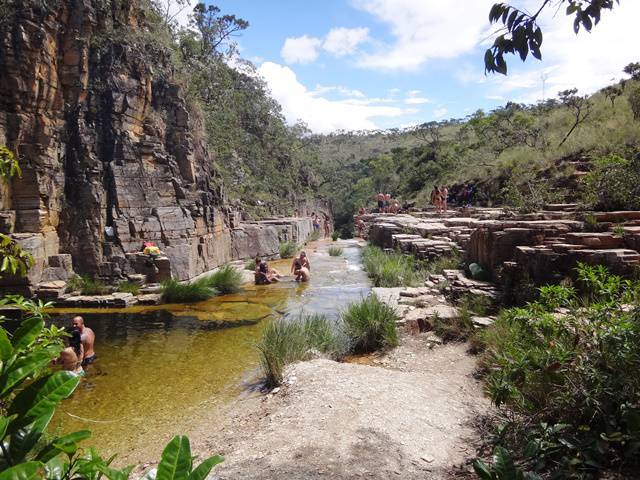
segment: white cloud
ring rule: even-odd
[[[436,118],[441,118],[445,116],[448,112],[448,109],[443,107],[436,109],[433,113],[433,117]]]
[[[369,34],[369,28],[346,28],[340,27],[338,28],[332,28],[326,36],[323,45],[323,49],[332,54],[339,57],[354,53],[360,44],[368,40]]]
[[[353,98],[364,98],[365,94],[359,90],[355,89],[351,89],[347,87],[339,85],[332,86],[328,86],[317,84],[314,90],[310,94],[314,96],[319,96],[324,95],[328,93],[336,93],[342,97]]]
[[[304,64],[310,63],[316,60],[319,54],[319,49],[322,44],[322,40],[314,37],[304,35],[301,37],[287,38],[281,50],[281,55],[285,62],[291,64],[297,63]]]
[[[370,99],[350,99],[339,101],[332,101],[318,96],[299,82],[293,70],[289,67],[270,62],[265,62],[259,67],[258,72],[266,81],[274,98],[281,104],[285,117],[290,124],[302,118],[314,132],[326,133],[340,129],[353,130],[373,129],[378,128],[372,119],[378,118],[398,118],[414,112],[396,106],[388,105],[372,105]]]
[[[425,97],[409,97],[404,100],[405,105],[406,104],[411,105],[418,105],[430,103],[431,101],[429,98]]]
[[[473,50],[484,37],[488,27],[487,15],[494,0],[439,0],[435,1],[415,0],[352,0],[354,6],[371,14],[381,21],[389,25],[391,33],[394,38],[392,44],[383,46],[373,53],[362,55],[359,61],[359,65],[366,68],[389,70],[415,70],[424,65],[430,59],[453,58]]]

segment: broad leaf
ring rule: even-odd
[[[8,368],[0,378],[0,385],[3,389],[0,392],[0,397],[2,397],[19,383],[28,377],[34,374],[39,370],[47,366],[55,356],[56,348],[47,348],[30,354],[27,356],[19,359]]]
[[[0,480],[35,480],[44,478],[45,472],[43,463],[38,462],[26,462],[8,469],[0,473]]]
[[[104,465],[98,465],[98,470],[106,477],[110,480],[128,480],[132,467],[126,467],[120,470],[111,468],[103,464]]]
[[[77,443],[90,437],[92,433],[88,430],[80,430],[55,439],[51,442],[36,456],[36,460],[47,462],[63,451],[64,447],[70,446],[74,447],[74,450],[77,450]]]
[[[20,326],[13,335],[12,342],[14,349],[17,350],[24,349],[33,343],[38,335],[44,327],[44,322],[42,318],[34,317],[22,322]]]
[[[494,480],[494,477],[491,472],[488,466],[478,459],[473,460],[473,466],[474,470],[481,480]]]
[[[500,477],[500,478],[505,479],[515,479],[517,474],[517,470],[511,456],[507,450],[501,447],[497,447],[494,451],[494,459],[495,469]]]
[[[187,480],[191,472],[192,462],[189,440],[186,436],[175,436],[167,445],[163,451],[156,476],[156,480]]]
[[[213,467],[223,462],[224,458],[221,456],[213,456],[204,461],[189,475],[188,480],[205,480],[208,475]]]
[[[0,416],[0,440],[1,442],[4,438],[6,434],[8,427],[10,423],[13,419],[13,417],[10,417]]]
[[[68,397],[75,389],[80,382],[80,378],[67,371],[59,371],[42,378],[30,385],[18,394],[9,409],[9,414],[19,414],[19,420],[12,425],[12,429],[20,427],[30,423],[40,416],[44,413],[57,406],[60,401]]]
[[[47,461],[45,466],[46,470],[46,476],[47,480],[62,480],[65,475],[65,473],[69,466],[67,461],[63,457],[57,456]]]
[[[4,328],[0,328],[0,361],[5,362],[12,356],[14,350],[10,341]]]
[[[9,451],[11,458],[14,462],[24,461],[27,456],[31,451],[39,440],[46,429],[54,413],[54,407],[50,411],[40,417],[32,423],[20,429],[11,435],[10,447]]]

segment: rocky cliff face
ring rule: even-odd
[[[34,254],[36,261],[28,280],[31,285],[70,274],[58,265],[72,262],[76,272],[115,278],[128,273],[127,253],[139,250],[143,241],[155,241],[171,258],[173,275],[180,279],[190,278],[239,256],[232,246],[233,217],[224,207],[223,191],[204,143],[203,129],[183,98],[180,86],[171,79],[171,67],[160,47],[151,62],[127,42],[114,40],[104,34],[113,23],[144,35],[145,16],[135,0],[114,2],[106,11],[97,10],[92,0],[60,0],[57,10],[49,13],[22,7],[0,35],[0,141],[18,154],[24,175],[0,192],[0,226]]]

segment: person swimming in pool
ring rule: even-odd
[[[98,358],[94,350],[95,334],[91,328],[85,326],[84,319],[80,316],[74,317],[72,322],[73,328],[79,330],[81,336],[81,340],[84,351],[82,359],[82,366],[88,365],[94,362]]]
[[[77,376],[84,376],[85,373],[82,367],[82,361],[84,354],[84,349],[82,343],[80,330],[76,328],[72,328],[69,333],[70,335],[67,339],[67,347],[62,350],[58,359],[53,363],[58,363],[62,365],[63,370],[68,371]]]
[[[295,280],[301,282],[305,282],[309,281],[310,277],[310,264],[305,252],[301,251],[298,257],[294,258],[291,269],[291,271],[295,276]]]

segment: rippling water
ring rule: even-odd
[[[357,242],[338,242],[344,250],[343,257],[330,257],[327,253],[328,243],[321,242],[307,247],[313,273],[309,284],[298,284],[290,278],[278,284],[263,286],[247,285],[241,293],[223,296],[195,304],[111,310],[57,310],[53,316],[56,322],[65,323],[78,313],[83,316],[87,325],[96,331],[98,362],[88,367],[88,374],[72,397],[63,403],[52,423],[52,428],[63,432],[87,428],[93,431],[93,438],[89,442],[103,452],[118,454],[119,463],[137,462],[158,457],[162,447],[174,434],[187,433],[204,412],[211,412],[241,393],[248,383],[258,378],[258,360],[254,346],[266,322],[278,317],[315,313],[336,317],[347,304],[368,294],[369,284],[365,273],[361,270],[360,249]],[[289,272],[290,260],[271,263],[284,274]]]

